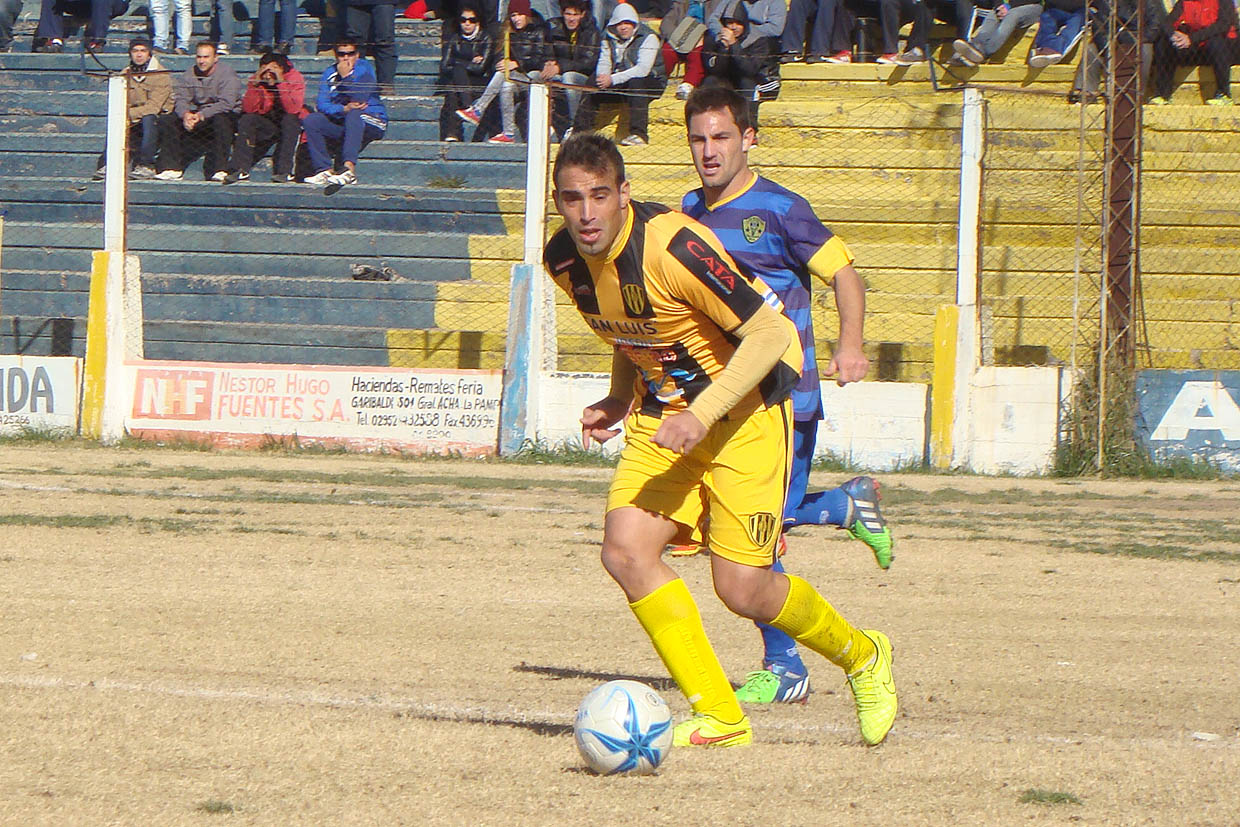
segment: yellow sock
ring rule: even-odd
[[[806,581],[793,575],[786,575],[789,581],[789,593],[780,613],[769,623],[842,668],[849,676],[866,666],[876,656],[876,650],[871,640],[850,624]]]
[[[665,665],[696,713],[706,713],[725,723],[737,723],[744,717],[729,681],[705,633],[700,614],[693,598],[682,579],[674,579],[629,606],[647,633]]]

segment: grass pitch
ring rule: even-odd
[[[607,469],[324,455],[304,456],[103,450],[51,443],[0,447],[0,823],[7,824],[926,824],[1089,823],[1232,824],[1240,810],[1240,610],[1240,484],[1232,482],[1111,482],[884,475],[884,503],[897,535],[896,563],[884,574],[863,546],[834,531],[801,529],[790,539],[789,569],[807,577],[850,619],[892,635],[902,712],[885,745],[861,746],[846,686],[835,667],[808,655],[816,691],[806,706],[754,708],[755,745],[724,752],[675,750],[655,777],[606,779],[583,771],[570,736],[572,713],[585,692],[606,679],[631,677],[657,685],[679,714],[688,710],[597,559]],[[725,667],[736,681],[757,664],[760,640],[751,625],[728,614],[711,593],[705,559],[674,561],[693,590]],[[818,486],[841,481],[818,472]]]

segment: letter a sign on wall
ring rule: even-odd
[[[1193,456],[1215,462],[1225,469],[1240,472],[1240,371],[1171,371],[1149,370],[1138,374],[1137,391],[1140,415],[1138,433],[1154,457]]]

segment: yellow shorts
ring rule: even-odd
[[[683,457],[650,441],[662,420],[635,412],[625,422],[627,439],[608,493],[607,511],[633,505],[680,523],[682,539],[708,519],[705,541],[711,551],[731,561],[752,566],[769,566],[775,561],[775,548],[781,530],[792,444],[791,405],[789,401],[734,421],[725,419],[714,425],[701,443]]]

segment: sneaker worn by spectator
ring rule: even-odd
[[[346,166],[345,170],[328,176],[327,185],[334,185],[340,187],[357,183],[358,179],[356,175],[355,170]]]
[[[1217,94],[1205,102],[1207,105],[1216,106],[1227,106],[1229,107],[1234,105],[1233,99],[1227,95]]]
[[[677,86],[676,97],[679,100],[687,100],[688,96],[692,93],[695,87],[687,82],[683,82]]]
[[[227,185],[231,185],[240,182],[250,180],[250,172],[235,171],[231,171],[226,174],[222,180],[222,184]]]
[[[183,171],[181,170],[168,169],[156,173],[155,178],[164,181],[168,181],[181,180],[183,177]]]
[[[920,47],[914,47],[904,52],[897,55],[894,59],[894,64],[902,66],[909,66],[929,61],[926,52]]]
[[[893,52],[894,53],[884,53],[878,56],[875,62],[879,64],[890,65],[896,65],[898,54]]]
[[[511,144],[516,143],[516,139],[514,135],[504,133],[500,133],[495,135],[488,140],[488,143],[497,144]]]
[[[1041,69],[1057,63],[1062,59],[1063,55],[1048,47],[1040,47],[1035,49],[1033,53],[1029,58],[1028,62],[1031,67],[1037,69]]]
[[[834,54],[830,55],[825,58],[826,62],[834,64],[848,64],[852,63],[852,55],[850,50],[842,50]]]
[[[42,43],[34,47],[34,52],[47,53],[63,53],[63,40],[59,38],[53,38]]]
[[[330,181],[331,177],[335,174],[333,170],[328,168],[309,176],[305,179],[305,183],[309,185],[318,187],[327,185]]]
[[[132,180],[150,180],[154,178],[156,174],[155,169],[150,166],[138,165],[130,172],[129,177]]]

